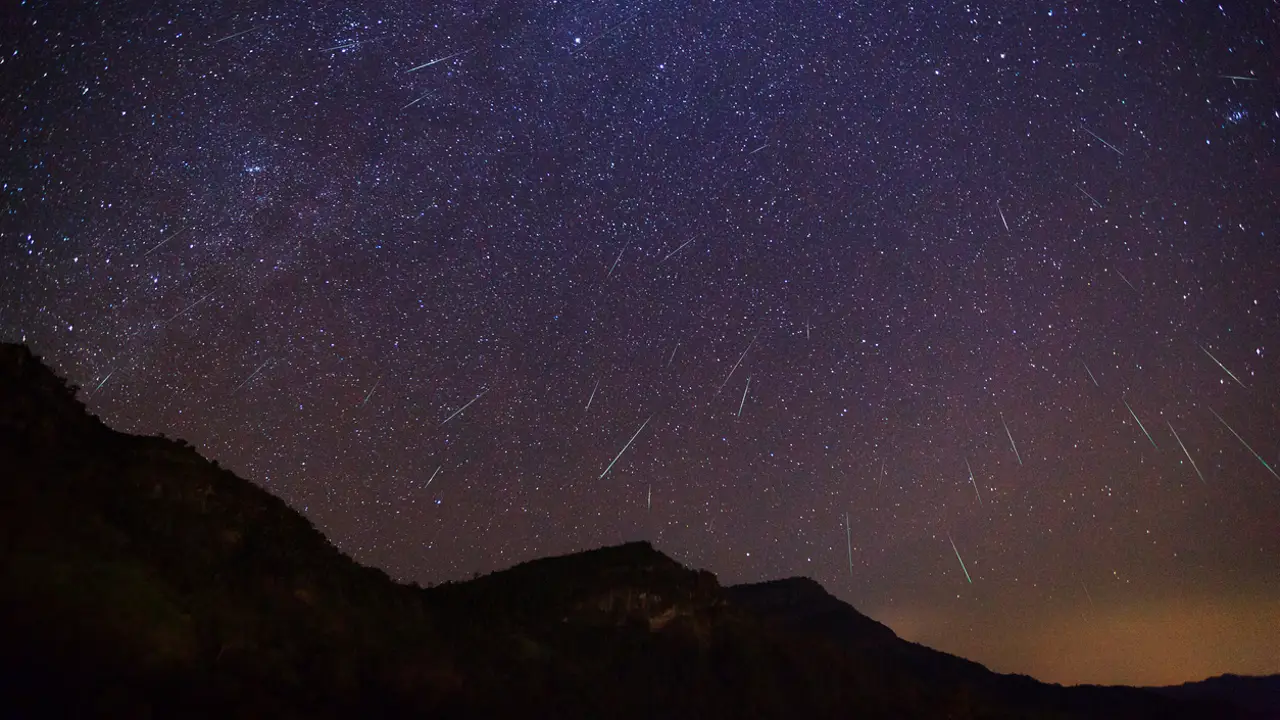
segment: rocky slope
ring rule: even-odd
[[[1213,695],[1173,699],[1131,688],[1063,688],[990,672],[979,665],[908,643],[803,578],[723,589],[712,574],[687,569],[642,542],[531,562],[472,581],[425,589],[395,583],[382,572],[357,565],[282,501],[203,458],[181,441],[117,434],[86,413],[67,385],[22,346],[0,344],[0,692],[7,710],[21,717],[193,717],[852,718],[1231,718],[1245,715]]]

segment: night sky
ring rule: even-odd
[[[730,584],[803,574],[908,638],[1006,670],[1058,682],[1167,683],[1225,672],[1280,672],[1280,10],[1275,2],[1017,3],[573,2],[156,3],[24,2],[6,13],[0,47],[0,339],[24,342],[79,386],[91,410],[120,431],[176,436],[291,503],[355,558],[422,585],[467,578],[537,557],[639,539]]]

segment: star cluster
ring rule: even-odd
[[[27,343],[80,386],[90,408],[119,430],[183,436],[212,458],[286,499],[356,559],[425,585],[538,558],[638,538],[729,583],[805,574],[905,636],[991,665],[1062,682],[1175,682],[1219,672],[1280,672],[1280,244],[1280,24],[1274,4],[840,3],[508,2],[261,3],[22,3],[1,36],[0,338]]]

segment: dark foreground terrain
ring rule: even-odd
[[[1212,687],[1158,692],[1131,688],[1063,687],[991,672],[977,664],[907,642],[803,578],[724,588],[711,573],[689,570],[642,542],[531,562],[469,582],[424,589],[395,583],[382,572],[358,565],[333,547],[308,521],[275,497],[206,460],[181,441],[118,434],[87,414],[65,383],[20,345],[0,345],[0,715],[22,717],[410,717],[631,718],[1254,718]]]

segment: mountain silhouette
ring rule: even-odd
[[[642,542],[529,562],[467,582],[424,588],[396,583],[380,570],[362,567],[335,548],[310,522],[273,495],[206,460],[184,441],[117,433],[87,413],[72,388],[21,345],[0,344],[0,691],[7,713],[19,717],[137,717],[906,718],[1255,718],[1211,687],[1178,695],[1126,687],[1062,687],[989,671],[978,664],[907,642],[803,577],[724,588],[711,573],[687,568]]]

